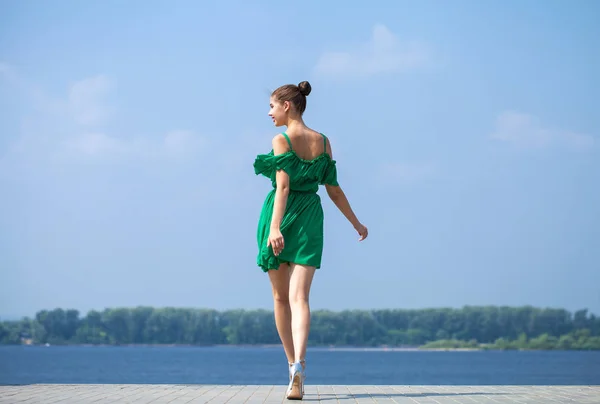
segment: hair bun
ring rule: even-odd
[[[303,81],[298,84],[298,87],[301,94],[305,96],[305,97],[309,95],[311,91],[311,86],[309,82],[307,81]]]

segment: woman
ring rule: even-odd
[[[323,248],[323,212],[320,198],[317,193],[319,185],[325,185],[329,197],[355,228],[360,236],[359,241],[364,240],[368,234],[367,228],[358,221],[337,181],[336,163],[332,158],[331,145],[326,136],[307,127],[302,118],[306,105],[306,98],[312,90],[307,80],[296,85],[288,84],[277,89],[271,94],[269,115],[277,127],[286,126],[287,131],[275,136],[272,141],[272,150],[267,154],[258,155],[254,164],[255,173],[263,175],[271,179],[274,188],[267,196],[261,211],[257,232],[258,250],[257,265],[270,276],[274,301],[274,311],[276,326],[288,360],[290,376],[287,399],[302,399],[304,393],[305,357],[310,324],[309,293],[315,270],[320,268]]]

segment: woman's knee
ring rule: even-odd
[[[289,296],[289,300],[290,304],[295,306],[298,305],[308,305],[309,301],[309,298],[307,294],[302,291],[299,291]]]
[[[289,294],[287,291],[282,291],[274,290],[273,293],[273,298],[276,303],[284,304],[288,304],[290,303],[290,299]]]

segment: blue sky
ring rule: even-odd
[[[270,89],[308,79],[313,87],[305,116],[308,124],[330,136],[341,183],[357,215],[371,229],[368,241],[359,244],[355,232],[322,191],[326,222],[324,261],[312,288],[312,309],[460,307],[464,305],[526,305],[600,311],[600,118],[597,99],[600,92],[599,3],[592,1],[460,1],[378,2],[369,7],[337,2],[150,1],[52,2],[15,1],[3,4],[0,29],[0,317],[33,316],[37,310],[59,307],[86,310],[139,305],[252,309],[272,307],[269,280],[256,265],[256,224],[270,182],[253,174],[254,155],[268,151],[276,130],[267,115]]]

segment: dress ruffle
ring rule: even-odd
[[[272,150],[268,153],[258,155],[254,163],[255,174],[264,176],[271,179],[275,186],[276,171],[283,170],[290,176],[290,183],[296,185],[297,190],[309,190],[304,188],[308,188],[312,189],[316,184],[338,186],[337,175],[336,161],[331,159],[328,154],[324,153],[311,160],[306,160],[301,158],[292,150],[276,155]]]

